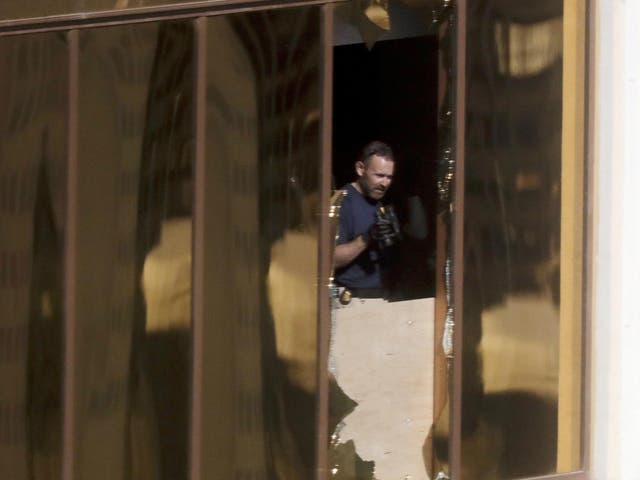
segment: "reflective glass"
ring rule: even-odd
[[[553,0],[540,3],[514,2],[469,2],[467,42],[467,133],[465,157],[465,192],[463,329],[462,478],[466,480],[527,477],[576,470],[581,467],[582,369],[582,286],[584,166],[584,1]]]
[[[19,480],[60,478],[61,465],[62,387],[62,351],[64,290],[63,273],[66,220],[66,202],[67,48],[64,34],[40,34],[0,39],[0,175],[0,471],[3,477]]]
[[[167,22],[80,31],[78,164],[77,315],[76,405],[78,478],[186,480],[188,470],[191,352],[191,246],[193,126],[193,30],[190,22]]]
[[[207,19],[206,131],[204,265],[205,279],[203,341],[203,407],[202,471],[205,478],[274,478],[311,479],[315,474],[317,343],[317,295],[320,139],[320,10],[314,7],[232,15]]]

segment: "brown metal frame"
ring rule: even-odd
[[[455,83],[455,146],[454,150],[456,159],[453,192],[455,207],[452,216],[452,234],[453,300],[455,320],[453,348],[454,352],[453,365],[453,371],[449,377],[451,383],[449,458],[451,479],[461,479],[461,431],[462,405],[462,380],[463,320],[464,236],[464,203],[466,103],[466,38],[467,0],[458,0],[456,5],[455,22],[455,56],[456,60],[454,73]]]
[[[322,97],[321,146],[321,162],[319,175],[320,183],[320,229],[318,251],[318,290],[317,363],[317,399],[316,450],[316,480],[324,480],[328,477],[329,403],[328,366],[331,309],[329,280],[332,270],[330,249],[332,244],[329,214],[331,191],[332,120],[333,86],[333,18],[334,10],[332,4],[325,4],[322,8],[322,29],[321,34],[323,54],[321,91]]]
[[[78,161],[77,149],[78,131],[78,98],[79,76],[79,36],[77,30],[72,30],[67,33],[68,63],[68,71],[67,154],[67,215],[65,233],[64,272],[64,360],[63,393],[62,474],[62,480],[73,480],[75,471],[76,420],[75,415],[76,407],[76,347],[77,319],[76,314],[77,236],[78,227],[77,223]]]
[[[126,10],[106,11],[52,16],[40,18],[9,20],[0,21],[0,36],[14,35],[50,31],[91,28],[167,20],[184,19],[190,19],[225,14],[277,9],[313,5],[321,5],[344,2],[349,0],[211,0],[201,2],[178,5],[134,8]]]
[[[203,342],[203,336],[205,281],[204,253],[206,244],[205,229],[206,147],[206,104],[203,100],[206,96],[207,42],[207,25],[206,18],[200,17],[195,20],[194,50],[195,54],[195,140],[195,188],[193,242],[192,248],[193,256],[192,273],[193,277],[192,318],[193,325],[192,334],[191,408],[190,437],[190,480],[201,480],[202,448],[202,416]]]
[[[572,472],[552,474],[533,477],[527,477],[519,480],[585,480],[589,478],[585,471],[575,471],[577,472]]]

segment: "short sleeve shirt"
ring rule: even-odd
[[[379,206],[379,202],[370,201],[359,192],[350,184],[342,188],[348,192],[340,207],[339,227],[337,245],[348,243],[369,230],[376,220],[375,213]],[[367,248],[348,265],[336,271],[335,278],[337,285],[354,288],[382,288],[382,259],[379,251],[374,248]]]

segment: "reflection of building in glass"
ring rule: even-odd
[[[214,335],[226,338],[220,357],[225,363],[210,366],[206,371],[213,379],[224,378],[216,370],[221,368],[230,372],[234,379],[216,382],[212,408],[225,397],[232,403],[220,413],[230,417],[231,424],[207,446],[205,452],[220,450],[231,457],[227,461],[232,467],[228,470],[221,468],[215,474],[227,476],[259,477],[267,474],[263,409],[263,350],[261,338],[259,315],[261,296],[255,266],[259,258],[258,191],[257,170],[259,150],[256,75],[252,68],[250,58],[231,22],[225,18],[215,18],[208,21],[207,58],[207,160],[206,167],[211,173],[207,188],[205,209],[210,210],[211,224],[207,246],[215,251],[215,261],[206,263],[211,284],[205,295],[210,298],[212,312],[210,329],[205,337],[205,349]],[[205,417],[216,415],[204,412]]]
[[[67,167],[66,134],[65,43],[51,34],[37,37],[4,39],[0,44],[0,88],[3,93],[0,111],[0,469],[7,478],[25,478],[29,475],[58,479],[61,463],[61,445],[63,402],[60,388],[63,376],[63,254],[67,215],[65,203]]]
[[[563,50],[563,1],[556,1],[534,8],[502,2],[492,4],[470,3],[467,79],[467,119],[465,195],[464,338],[465,345],[463,415],[463,441],[469,444],[462,468],[475,478],[486,478],[541,475],[569,467],[576,454],[561,450],[562,440],[558,433],[569,415],[558,418],[560,371],[559,355],[561,323],[574,320],[561,317],[561,304],[574,301],[560,283],[561,236],[566,234],[562,216],[564,188],[568,185],[571,160],[563,151],[563,107],[563,67],[574,58]],[[478,448],[483,436],[494,463],[475,462],[474,448]],[[530,421],[519,421],[516,412],[524,408]],[[579,416],[579,401],[569,408]],[[582,117],[566,117],[564,121],[580,122]],[[546,448],[532,448],[533,442]],[[579,263],[570,267],[579,272]]]
[[[205,258],[207,320],[204,326],[204,348],[213,349],[205,363],[205,374],[211,379],[210,388],[203,396],[225,406],[217,411],[209,410],[202,415],[208,443],[204,468],[214,476],[233,477],[302,478],[313,475],[314,443],[308,432],[315,431],[316,337],[316,279],[317,257],[317,230],[318,120],[318,17],[316,9],[301,9],[213,18],[207,21],[207,121],[205,210],[211,211],[205,222],[209,253]]]

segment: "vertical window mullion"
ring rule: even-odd
[[[464,327],[463,323],[464,233],[465,151],[466,136],[465,132],[466,106],[466,82],[467,0],[459,0],[456,7],[454,34],[455,38],[454,94],[455,116],[455,163],[454,194],[455,210],[453,214],[453,291],[454,319],[455,323],[453,339],[453,349],[454,355],[451,381],[452,401],[450,407],[450,428],[451,434],[449,440],[450,475],[452,479],[461,479],[462,406],[463,369],[463,341]]]
[[[190,480],[202,480],[202,381],[203,363],[204,273],[205,219],[205,142],[206,120],[206,63],[207,53],[206,49],[207,27],[206,17],[200,17],[195,20],[194,50],[196,59],[195,92],[195,193],[195,201],[193,243],[193,264],[192,268],[193,282],[193,321],[192,394],[192,406],[190,448]]]
[[[317,353],[318,377],[316,460],[316,480],[324,480],[329,478],[328,467],[328,414],[329,406],[328,363],[328,351],[331,320],[329,282],[331,271],[331,253],[332,243],[329,213],[331,192],[332,119],[333,61],[333,20],[334,8],[333,4],[327,4],[322,7],[321,28],[323,50],[322,59],[321,104],[322,108],[321,139],[321,158],[319,175],[321,207],[319,248],[318,255],[318,271],[319,275],[318,288],[318,348]]]
[[[64,400],[63,419],[63,443],[62,480],[71,480],[75,479],[76,451],[76,370],[77,350],[76,327],[77,323],[76,314],[77,255],[78,195],[78,105],[79,73],[79,30],[72,30],[67,33],[68,47],[68,121],[67,144],[67,217],[65,232],[64,277],[64,370],[63,396]]]

